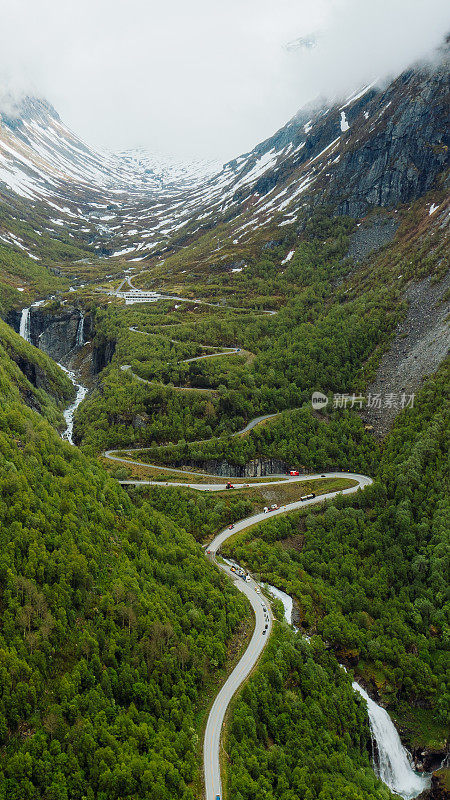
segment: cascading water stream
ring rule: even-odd
[[[431,776],[425,773],[418,773],[414,771],[411,765],[408,752],[403,746],[397,731],[389,715],[383,707],[379,706],[357,682],[353,680],[352,688],[366,701],[370,732],[372,740],[373,762],[374,771],[393,793],[397,794],[406,800],[412,800],[430,786],[430,780]],[[347,673],[347,668],[341,663],[340,668]]]
[[[25,341],[30,342],[30,307],[22,309],[20,322],[19,329],[19,334]]]
[[[371,733],[378,755],[378,762],[374,766],[375,772],[388,787],[406,800],[412,800],[431,784],[429,776],[416,773],[412,768],[409,761],[407,752],[403,746],[397,731],[386,710],[374,702],[360,685],[353,681],[352,686],[366,701]],[[287,622],[294,627],[292,621],[293,600],[290,596],[281,590],[269,585],[268,589],[271,594],[282,601]]]
[[[74,402],[65,410],[63,415],[67,425],[66,430],[62,433],[62,438],[71,444],[74,445],[73,438],[74,416],[76,410],[86,396],[88,389],[77,382],[74,373],[66,368],[61,364],[59,364],[60,368],[65,372],[77,390]]]
[[[270,593],[271,594],[278,599],[283,603],[284,613],[285,618],[286,622],[297,630],[293,625],[292,618],[293,604],[293,600],[291,596],[279,589],[273,586],[269,585],[267,587]]]
[[[76,339],[75,346],[80,348],[83,344],[84,332],[84,316],[82,312],[80,312],[81,314],[77,329]]]
[[[64,411],[63,415],[67,426],[61,437],[73,445],[73,435],[74,415],[76,410],[87,394],[88,389],[77,382],[75,375],[72,371],[63,366],[61,363],[57,362],[59,367],[64,371],[71,381],[76,389],[76,396],[74,402]],[[31,314],[31,308],[40,306],[45,300],[35,302],[31,307],[22,309],[19,330],[20,336],[28,342],[30,342]],[[75,346],[80,348],[83,344],[84,330],[84,315],[80,311],[81,314],[77,329]]]
[[[407,752],[403,746],[397,731],[389,715],[386,710],[374,702],[363,688],[354,681],[351,686],[366,700],[371,733],[377,749],[378,757],[375,769],[382,781],[394,792],[402,796],[405,800],[415,797],[429,786],[429,777],[425,775],[420,775],[413,770],[408,759]]]

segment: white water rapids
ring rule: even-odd
[[[88,389],[77,382],[74,373],[66,368],[61,364],[59,364],[60,368],[65,372],[77,390],[74,402],[65,410],[63,415],[67,425],[66,429],[62,434],[62,438],[73,445],[73,435],[74,415],[76,410],[86,396]]]
[[[74,415],[76,410],[87,394],[87,388],[78,383],[74,373],[65,367],[61,363],[56,362],[69,378],[76,389],[76,395],[75,399],[63,414],[67,426],[61,437],[73,445],[73,433]],[[37,301],[30,307],[22,309],[19,330],[19,334],[25,341],[30,342],[30,321],[31,308],[40,306],[44,301]],[[83,343],[84,327],[84,317],[82,312],[77,330],[75,347],[81,347]]]
[[[273,586],[269,585],[267,587],[270,593],[271,594],[278,599],[283,603],[285,620],[290,625],[292,625],[292,619],[293,601],[292,597],[283,591]]]
[[[384,783],[392,790],[407,800],[415,797],[431,784],[428,776],[418,774],[412,768],[408,759],[407,752],[403,746],[397,731],[387,711],[373,701],[364,689],[358,683],[353,682],[351,687],[363,697],[367,704],[369,723],[372,736],[376,744],[378,753],[378,762],[376,766],[376,772]]]
[[[411,767],[406,750],[403,746],[397,731],[389,715],[386,710],[373,701],[362,687],[354,681],[351,686],[366,700],[370,729],[378,754],[378,763],[374,763],[374,770],[383,782],[395,793],[407,800],[414,798],[430,785],[430,776],[416,773]],[[269,592],[283,603],[285,619],[293,628],[292,617],[293,601],[291,596],[278,588],[268,585]]]

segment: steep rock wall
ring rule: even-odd
[[[233,464],[225,460],[213,459],[203,461],[184,459],[170,465],[177,468],[188,468],[201,470],[220,477],[252,478],[268,476],[272,474],[285,474],[288,469],[287,465],[279,459],[267,459],[259,458],[251,460],[244,465],[239,465]]]

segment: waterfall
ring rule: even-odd
[[[22,309],[20,322],[19,327],[19,335],[28,342],[31,342],[31,309],[40,307],[42,305],[47,301],[41,300],[39,301],[35,301],[30,307]]]
[[[73,445],[73,425],[74,415],[76,410],[87,394],[87,388],[78,383],[73,372],[64,367],[61,363],[57,362],[59,367],[64,371],[72,382],[76,389],[76,397],[74,401],[64,412],[64,418],[67,425],[66,429],[61,437]],[[20,336],[30,343],[30,316],[31,308],[38,307],[45,303],[45,299],[33,303],[31,307],[22,309],[19,330]],[[79,347],[83,345],[84,323],[84,314],[80,312],[81,316],[78,325],[76,337],[76,346]]]
[[[84,316],[83,312],[80,312],[81,315],[79,321],[77,329],[76,339],[75,343],[76,347],[81,347],[83,345],[84,325]]]
[[[28,342],[30,342],[30,307],[22,309],[20,322],[19,331],[20,336]]]
[[[391,790],[407,800],[415,797],[430,785],[428,776],[420,775],[413,770],[409,762],[406,751],[402,744],[397,731],[391,719],[385,709],[375,703],[358,683],[353,682],[352,687],[366,700],[371,734],[376,744],[378,755],[378,762],[375,766],[376,771],[380,778]]]
[[[352,686],[366,701],[372,739],[375,743],[378,756],[377,763],[374,763],[375,772],[384,783],[394,792],[406,800],[411,800],[419,795],[422,791],[430,786],[430,776],[416,773],[412,768],[409,761],[407,752],[403,746],[397,731],[391,719],[385,709],[375,703],[358,683],[353,682]],[[267,585],[269,592],[283,602],[286,621],[296,630],[292,623],[292,616],[293,600],[289,595],[273,586]],[[345,667],[341,666],[346,672]]]
[[[87,388],[77,383],[73,372],[69,370],[59,363],[60,368],[66,373],[74,385],[77,391],[75,400],[64,412],[64,417],[67,427],[61,437],[66,440],[73,445],[73,435],[74,415],[76,410],[87,394]]]

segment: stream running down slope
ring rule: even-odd
[[[352,688],[361,695],[366,702],[370,729],[374,745],[373,750],[376,755],[374,769],[379,778],[394,792],[406,800],[412,800],[430,785],[430,776],[416,773],[412,768],[406,750],[402,745],[399,735],[387,711],[375,702],[357,682],[353,681]],[[286,621],[295,628],[292,621],[293,600],[291,596],[273,586],[268,586],[270,593],[282,601],[284,609]]]
[[[66,429],[62,434],[62,438],[71,444],[74,445],[73,438],[74,416],[78,407],[84,399],[88,391],[86,387],[78,383],[74,373],[59,363],[60,368],[65,372],[75,387],[76,389],[76,396],[74,402],[65,410],[63,415],[67,425]]]
[[[84,399],[88,391],[86,387],[78,383],[74,373],[59,362],[56,362],[69,378],[76,389],[76,393],[75,400],[66,409],[63,414],[67,427],[61,435],[62,438],[73,445],[73,434],[74,416],[78,407]],[[34,303],[29,307],[22,309],[19,330],[20,337],[31,344],[30,333],[31,326],[30,322],[31,308],[39,307],[46,301],[42,300]],[[83,343],[84,318],[82,313],[77,331],[76,342],[76,347],[81,347]]]

